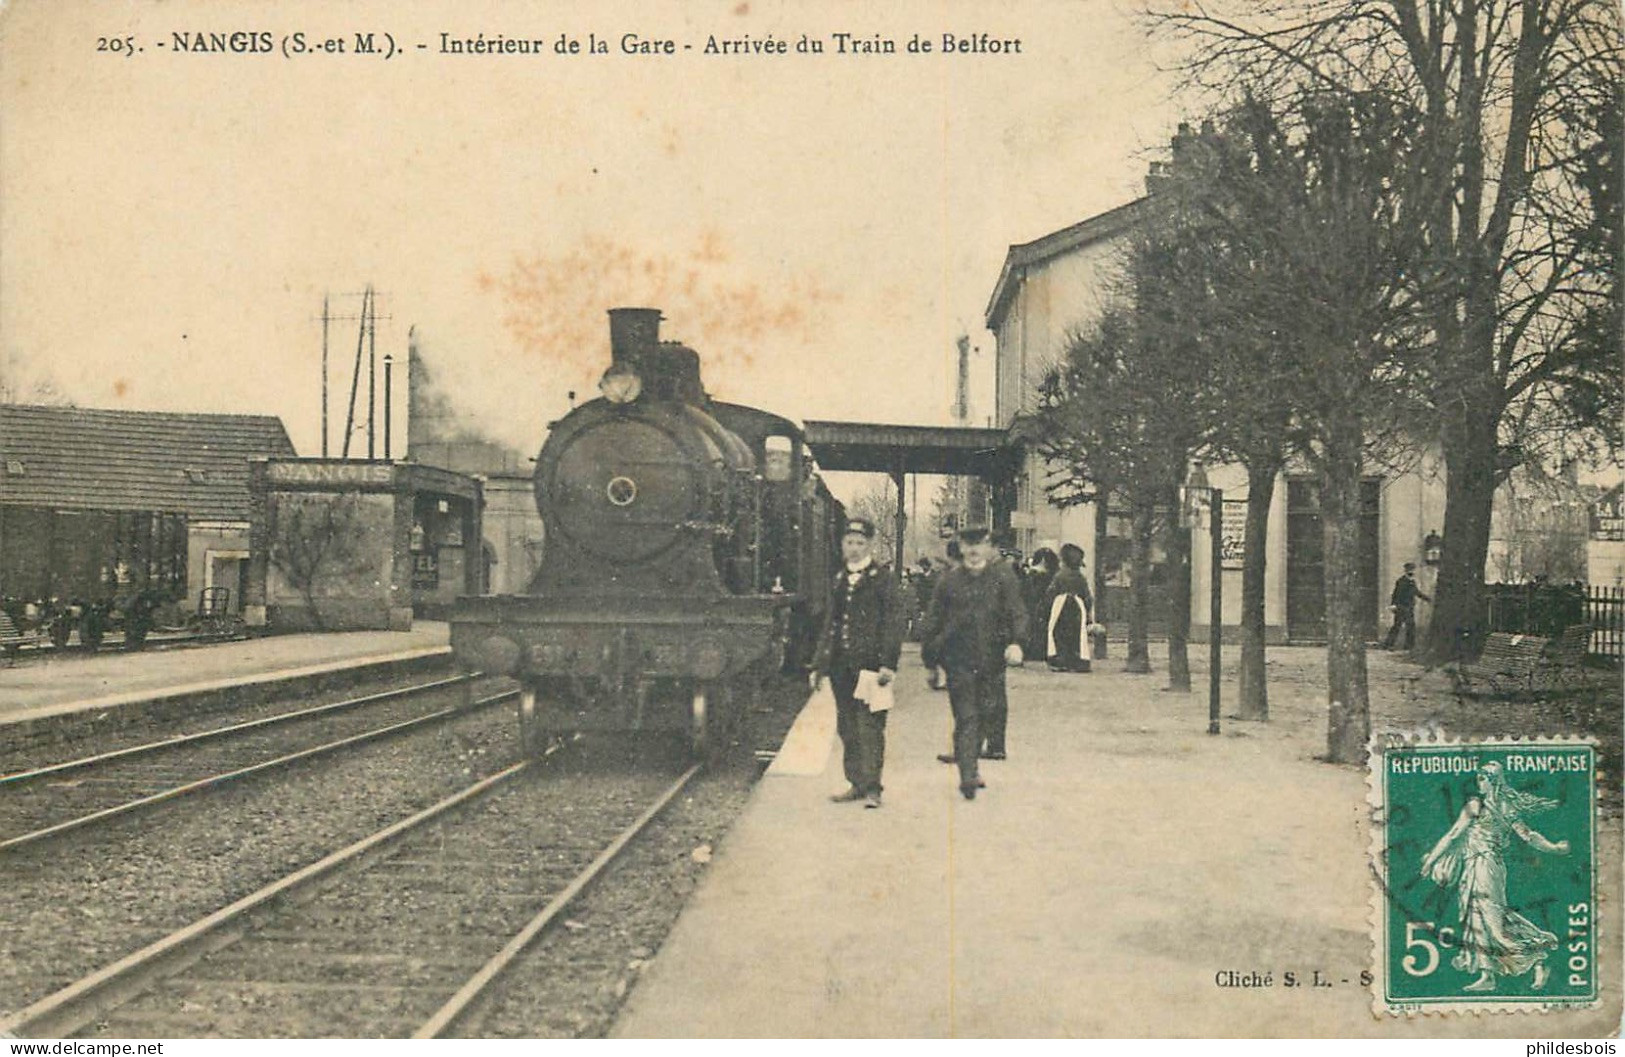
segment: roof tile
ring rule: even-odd
[[[66,509],[130,509],[171,511],[202,519],[245,520],[249,517],[249,460],[256,457],[291,456],[296,453],[280,420],[272,416],[155,412],[0,404],[0,503]]]

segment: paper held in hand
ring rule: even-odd
[[[859,674],[858,681],[853,694],[855,700],[866,702],[871,712],[887,711],[892,708],[894,701],[894,693],[891,685],[882,685],[879,680],[879,672],[874,670],[862,670]]]

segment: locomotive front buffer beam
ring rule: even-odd
[[[671,732],[688,736],[696,753],[712,753],[743,713],[752,691],[775,663],[788,611],[783,599],[759,597],[691,600],[650,610],[647,600],[633,612],[608,599],[548,599],[517,596],[463,600],[452,622],[452,646],[458,662],[466,668],[517,678],[521,683],[520,724],[524,751],[539,754],[552,737],[579,732]]]

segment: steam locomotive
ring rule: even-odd
[[[698,353],[681,343],[660,341],[658,309],[610,309],[611,362],[599,385],[600,395],[553,424],[536,462],[534,497],[548,534],[543,563],[523,595],[460,598],[451,616],[452,649],[462,666],[520,680],[520,737],[526,753],[539,753],[555,735],[583,731],[674,731],[687,738],[695,754],[710,754],[723,744],[755,689],[769,672],[806,663],[828,599],[845,511],[820,480],[797,424],[756,408],[714,401],[703,390]]]

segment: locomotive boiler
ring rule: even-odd
[[[542,565],[523,595],[460,598],[451,618],[452,649],[464,667],[516,677],[521,682],[520,725],[524,751],[538,753],[553,736],[581,731],[671,731],[683,734],[698,754],[720,747],[766,674],[802,661],[825,601],[842,512],[811,468],[800,430],[793,422],[757,409],[711,401],[703,387],[698,353],[683,344],[660,341],[658,309],[610,309],[611,360],[594,398],[554,423],[537,459],[533,491],[548,535]]]

